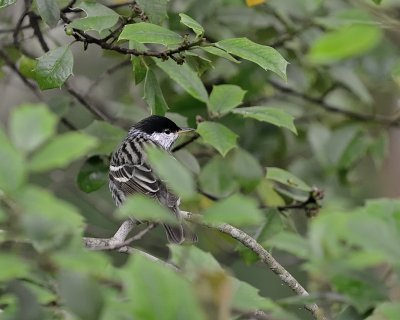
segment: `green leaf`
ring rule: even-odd
[[[55,133],[56,126],[58,119],[52,112],[50,112],[47,106],[43,104],[23,104],[12,111],[10,122],[10,136],[15,146],[20,150],[24,152],[31,152],[41,145]]]
[[[73,56],[69,46],[63,46],[52,50],[48,52],[39,58],[36,68],[36,79],[38,83],[40,88],[43,90],[55,88],[60,88],[63,84],[73,72]]]
[[[36,59],[32,59],[24,55],[22,55],[18,61],[19,70],[24,77],[31,79],[36,80],[36,70],[38,61]]]
[[[170,0],[136,0],[136,2],[139,6],[144,12],[151,22],[157,24],[161,24],[166,17],[167,19],[167,4]]]
[[[225,51],[219,48],[212,46],[207,46],[203,47],[202,45],[201,49],[213,55],[215,55],[226,59],[232,62],[237,63],[241,63],[231,55]]]
[[[3,252],[4,253],[0,253],[0,265],[2,266],[0,269],[0,281],[12,280],[12,279],[25,277],[25,276],[29,275],[29,270],[27,262],[20,257],[12,254],[8,254]]]
[[[51,27],[55,27],[60,19],[60,9],[58,5],[57,1],[51,0],[36,0],[36,3],[39,14],[43,19],[45,23]]]
[[[166,207],[162,206],[158,201],[145,196],[140,194],[136,194],[128,197],[124,202],[122,206],[118,208],[117,212],[117,216],[125,218],[134,217],[139,220],[147,221],[151,221],[164,222],[170,224],[177,224],[178,222],[173,212],[169,211]]]
[[[361,24],[354,24],[352,25],[346,26],[331,32],[326,33],[321,37],[315,41],[309,53],[309,60],[314,63],[321,64],[329,63],[360,55],[368,51],[377,45],[381,38],[381,32],[379,28],[373,25]]]
[[[141,255],[134,255],[124,270],[124,284],[131,310],[130,316],[136,319],[156,320],[163,319],[182,319],[201,320],[205,319],[204,315],[197,302],[193,291],[188,281],[180,274],[155,261],[149,259]]]
[[[283,184],[289,186],[289,187],[309,192],[313,189],[310,187],[304,182],[300,179],[289,172],[279,168],[273,167],[268,167],[267,170],[266,178]]]
[[[180,13],[179,15],[181,19],[181,21],[180,22],[193,30],[197,37],[199,37],[203,35],[205,31],[204,29],[199,23],[189,16],[183,13]]]
[[[122,129],[118,127],[103,121],[94,120],[89,126],[84,129],[84,132],[98,139],[102,143],[99,143],[97,147],[92,150],[91,154],[108,154],[112,153],[126,136],[127,132]]]
[[[370,145],[371,141],[362,134],[357,136],[351,141],[342,155],[338,164],[338,167],[342,169],[348,169],[359,162],[359,160],[363,158],[367,153],[368,149]]]
[[[292,232],[280,232],[272,238],[273,239],[268,240],[268,244],[280,249],[288,252],[298,257],[306,259],[310,257],[311,255],[310,249],[307,240],[299,235]]]
[[[241,108],[232,110],[231,112],[237,114],[243,115],[245,117],[256,119],[256,120],[270,123],[279,127],[283,127],[288,129],[297,135],[297,131],[293,121],[294,121],[294,117],[289,114],[283,110],[276,108],[272,107],[256,106],[251,107]]]
[[[210,95],[209,104],[209,110],[218,114],[223,114],[227,112],[241,104],[245,95],[246,91],[241,89],[241,87],[234,85],[230,85],[217,85],[213,86],[213,89]]]
[[[15,0],[0,0],[0,9],[6,7],[15,3],[17,1]]]
[[[258,204],[254,199],[237,194],[225,199],[219,201],[214,204],[204,212],[204,221],[211,223],[226,223],[233,224],[238,226],[249,225],[255,225],[263,221],[263,217],[262,213],[258,208]]]
[[[172,188],[178,195],[185,199],[192,198],[195,194],[195,187],[192,175],[189,171],[170,154],[161,149],[155,148],[148,148],[147,151],[149,160],[152,166],[160,177],[166,182],[168,186]]]
[[[199,181],[201,190],[207,193],[215,196],[221,198],[225,197],[231,194],[238,189],[238,184],[234,178],[234,174],[229,166],[226,165],[226,160],[218,156],[212,159],[203,167],[199,177]]]
[[[224,156],[232,149],[236,147],[236,141],[238,136],[233,132],[229,129],[223,125],[218,123],[205,121],[198,125],[197,131],[206,143],[210,144],[212,146],[223,156]]]
[[[101,287],[91,278],[87,275],[67,270],[63,270],[58,278],[58,288],[60,293],[61,299],[66,308],[74,314],[80,319],[95,320],[100,319],[101,314],[104,302],[103,291]]]
[[[252,61],[262,67],[266,71],[270,70],[278,75],[282,78],[286,80],[286,69],[288,62],[280,55],[278,51],[269,46],[265,46],[255,43],[250,40],[246,38],[235,38],[231,39],[228,39],[217,42],[216,45],[230,53],[246,60]]]
[[[168,106],[165,100],[161,89],[154,72],[152,68],[148,68],[146,74],[144,86],[144,99],[148,104],[151,108],[151,112],[152,114],[164,116],[167,110],[168,110]]]
[[[203,83],[197,74],[187,64],[179,65],[171,59],[164,61],[159,60],[161,59],[156,59],[155,61],[158,67],[164,71],[168,76],[176,82],[186,91],[192,96],[197,99],[203,102],[207,103],[208,99],[208,95]]]
[[[0,190],[7,192],[12,192],[16,190],[21,186],[25,179],[25,169],[24,160],[22,156],[11,144],[4,132],[0,127]]]
[[[92,156],[87,160],[81,168],[77,176],[77,183],[80,189],[85,192],[89,193],[97,190],[107,183],[108,183],[109,163],[107,157],[96,156]]]
[[[72,21],[69,25],[70,27],[83,30],[84,31],[94,30],[100,33],[104,30],[112,27],[118,22],[119,16],[115,11],[99,3],[95,2],[82,2],[76,7],[81,9],[88,15],[84,18],[78,19]]]
[[[379,5],[380,3],[381,5],[382,0],[372,0],[374,3]]]
[[[185,57],[185,62],[189,65],[191,69],[195,70],[200,77],[205,71],[206,71],[214,67],[212,63],[212,61],[197,54],[192,52],[186,52]]]
[[[178,34],[170,30],[154,24],[142,22],[139,23],[131,24],[125,26],[120,35],[118,40],[126,40],[135,41],[141,43],[152,43],[166,45],[164,46],[179,44],[183,41],[183,38]]]
[[[71,204],[55,197],[54,195],[47,191],[38,187],[33,186],[29,186],[20,191],[18,201],[22,208],[21,222],[25,235],[34,243],[36,250],[43,251],[58,247],[69,242],[72,235],[80,237],[83,229],[83,218]]]
[[[175,152],[174,153],[174,157],[188,169],[195,174],[199,174],[200,170],[200,166],[198,161],[196,157],[191,153],[184,149],[182,149]]]
[[[244,190],[248,192],[253,190],[259,182],[263,177],[263,169],[255,158],[249,153],[241,148],[237,148],[230,153],[228,161],[232,172],[236,179]]]
[[[70,132],[55,137],[51,140],[34,154],[29,164],[30,170],[40,172],[58,168],[63,168],[73,161],[85,155],[90,150],[97,145],[97,140],[89,135],[77,132]]]
[[[146,64],[145,63],[144,58],[140,56],[136,57],[137,56],[132,56],[131,58],[134,75],[135,83],[137,85],[142,82],[145,78],[147,73],[148,68]]]

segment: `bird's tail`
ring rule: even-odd
[[[182,244],[183,242],[194,243],[198,241],[198,237],[197,236],[194,232],[185,222],[182,222],[178,225],[171,225],[163,224],[164,227],[166,232],[167,238],[170,243],[177,244]]]

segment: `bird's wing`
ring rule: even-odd
[[[161,182],[154,173],[148,164],[144,163],[139,164],[130,164],[110,165],[110,180],[114,182],[121,191],[126,195],[137,193],[142,193],[156,198],[157,193],[160,189],[160,184]]]

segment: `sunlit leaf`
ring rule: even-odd
[[[60,19],[60,9],[58,4],[57,1],[49,0],[36,0],[36,3],[39,14],[42,17],[46,24],[47,24],[51,27],[55,27]]]
[[[253,199],[249,197],[245,197],[237,194],[225,199],[219,201],[209,208],[204,212],[204,221],[214,223],[228,223],[233,224],[238,226],[247,225],[254,225],[260,223],[263,219],[262,213],[258,208],[257,202]]]
[[[145,196],[140,194],[136,194],[126,199],[126,200],[122,206],[118,208],[117,215],[124,218],[134,217],[139,220],[146,221],[152,221],[163,222],[171,224],[177,224],[178,222],[173,212],[169,211],[166,207],[162,206],[158,201]]]
[[[235,85],[231,85],[225,84],[227,85],[217,85],[213,86],[213,89],[210,95],[209,104],[209,110],[218,114],[222,114],[227,112],[241,104],[245,95],[246,91],[241,89],[241,87]]]
[[[280,54],[280,53],[271,47],[262,45],[255,43],[250,40],[246,38],[235,38],[231,39],[228,39],[217,42],[216,45],[221,48],[232,54],[244,59],[251,61],[257,64],[265,70],[269,70],[275,73],[281,77],[281,78],[286,79],[286,68],[288,63]]]
[[[0,189],[7,192],[11,192],[17,190],[21,186],[25,179],[25,168],[24,161],[22,156],[14,147],[10,142],[2,129],[0,127]]]
[[[43,90],[55,88],[60,88],[63,84],[73,72],[73,56],[69,46],[63,46],[52,50],[48,52],[39,58],[36,68],[36,79],[41,89]]]
[[[82,9],[86,13],[86,17],[80,19],[76,19],[72,21],[69,25],[70,27],[80,29],[84,31],[94,30],[100,33],[104,30],[112,27],[118,22],[119,16],[115,11],[99,3],[95,2],[87,2],[82,2],[76,7]]]
[[[204,315],[197,302],[193,291],[189,283],[181,274],[143,256],[139,255],[135,255],[125,270],[124,282],[130,306],[132,311],[131,315],[138,319],[158,320],[159,319],[180,319],[205,320]],[[162,299],[156,299],[153,297],[162,297]]]
[[[152,114],[164,116],[167,110],[168,110],[168,106],[165,100],[161,89],[154,72],[152,68],[148,68],[145,79],[144,88],[144,100],[147,102],[151,109]]]
[[[170,30],[154,24],[141,22],[140,23],[130,24],[125,26],[119,37],[119,40],[131,40],[136,41],[140,43],[150,43],[161,44],[167,46],[182,43],[183,39],[180,35]]]
[[[167,17],[167,4],[170,0],[136,0],[136,2],[139,6],[144,12],[151,22],[157,24],[161,24]]]
[[[45,171],[57,168],[61,168],[66,166],[71,162],[85,155],[91,149],[97,145],[97,140],[89,135],[77,132],[70,132],[57,136],[56,136],[34,154],[29,164],[30,170],[38,172]]]
[[[294,117],[288,113],[281,109],[272,107],[256,106],[252,106],[254,107],[239,108],[231,110],[232,113],[243,115],[245,117],[256,119],[256,120],[270,123],[279,127],[283,127],[288,129],[297,135],[297,131],[293,121],[294,121]]]
[[[30,58],[24,55],[22,55],[20,59],[18,61],[19,70],[21,73],[23,75],[29,79],[37,80],[36,79],[36,69],[38,61],[35,59]]]
[[[158,67],[168,74],[168,76],[176,82],[186,91],[192,96],[197,99],[203,102],[208,102],[208,95],[203,83],[197,74],[187,64],[179,65],[171,59],[164,61],[157,59],[155,61]]]
[[[164,151],[160,149],[153,148],[149,148],[147,151],[149,160],[153,167],[157,173],[166,184],[174,190],[177,194],[183,198],[192,198],[195,193],[195,187],[192,175],[188,170],[171,155]]]
[[[197,131],[206,143],[210,144],[212,146],[223,156],[224,156],[232,149],[236,147],[236,141],[238,136],[233,132],[229,129],[223,125],[218,123],[205,121],[199,124],[197,130]]]
[[[189,16],[183,13],[180,13],[179,15],[181,19],[181,23],[192,29],[196,35],[198,37],[203,35],[205,31],[204,30],[204,29],[199,23]]]
[[[10,136],[17,148],[24,152],[30,152],[37,148],[54,134],[58,118],[43,104],[25,104],[15,108],[12,112],[10,122]]]
[[[321,37],[315,41],[309,53],[309,59],[314,63],[325,64],[348,58],[354,57],[362,54],[368,51],[377,45],[381,38],[381,30],[375,26],[364,24],[354,24],[352,25],[343,27],[334,31],[326,33]]]

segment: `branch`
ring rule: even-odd
[[[201,221],[201,215],[196,215],[189,212],[181,212],[185,220],[210,228],[215,229],[235,239],[252,251],[257,254],[261,261],[266,265],[289,287],[298,295],[303,296],[309,296],[309,293],[301,285],[283,266],[278,263],[270,253],[266,250],[253,238],[243,231],[228,224],[224,224],[216,225],[205,223]],[[325,319],[321,309],[315,304],[308,304],[304,307],[313,314],[314,319]]]
[[[356,120],[365,122],[378,123],[382,125],[390,126],[395,127],[400,127],[400,122],[398,119],[381,115],[365,114],[354,112],[350,110],[346,110],[334,105],[330,104],[324,100],[324,97],[313,97],[289,87],[283,85],[279,83],[272,80],[267,81],[276,89],[282,92],[290,95],[296,97],[300,98],[306,101],[314,104],[320,107],[329,112],[336,113],[343,115]]]

